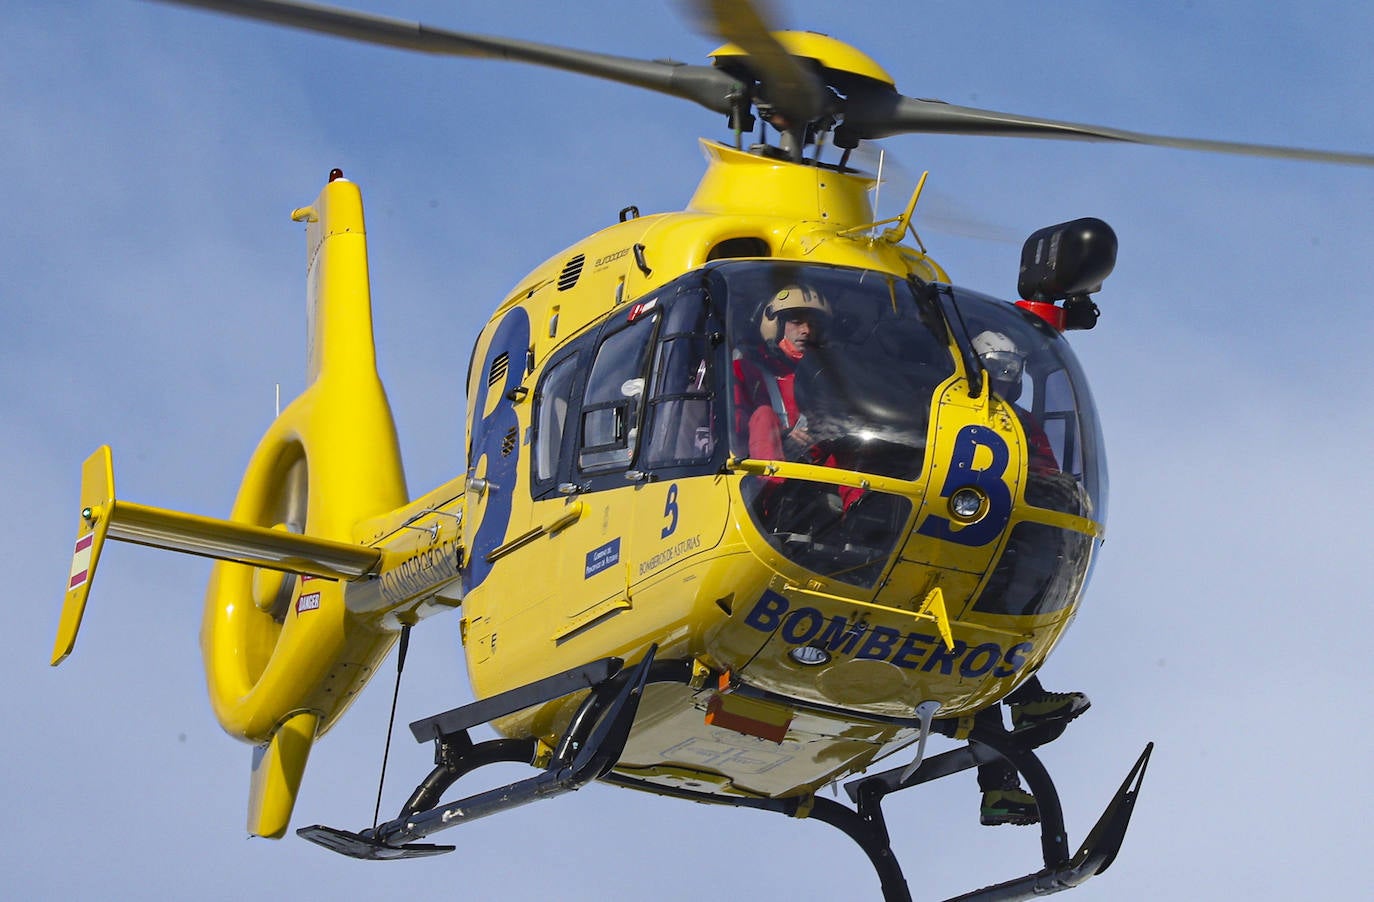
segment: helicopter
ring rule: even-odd
[[[456,522],[460,513],[466,518],[467,524],[497,522],[492,520],[492,503],[500,504],[501,480],[493,477],[490,460],[498,456],[509,457],[509,454],[502,455],[500,451],[489,454],[488,470],[475,472],[463,478],[461,490],[450,497],[442,498],[440,496],[459,489],[456,485],[432,493],[404,508],[404,502],[393,502],[389,498],[382,502],[404,511],[386,522],[368,525],[379,531],[392,530],[388,535],[406,536],[411,542],[377,540],[368,546],[381,549],[381,554],[394,553],[397,556],[391,565],[373,562],[372,556],[363,554],[355,546],[358,542],[343,542],[342,544],[348,545],[347,549],[325,544],[324,542],[291,539],[288,535],[267,536],[231,525],[198,522],[128,505],[124,502],[115,503],[112,510],[100,511],[110,503],[113,494],[109,491],[108,464],[99,457],[88,465],[89,475],[86,484],[94,489],[94,494],[83,494],[83,508],[90,508],[92,514],[104,513],[105,517],[95,516],[96,524],[113,524],[113,534],[116,538],[132,539],[135,541],[170,543],[168,536],[181,537],[177,540],[184,544],[192,540],[186,537],[194,533],[198,538],[196,541],[206,541],[212,544],[198,546],[195,549],[201,553],[226,554],[226,545],[263,543],[263,546],[246,551],[242,547],[234,550],[235,559],[241,561],[248,556],[254,564],[261,568],[272,563],[298,573],[317,577],[349,577],[349,572],[341,567],[352,566],[355,570],[361,567],[375,568],[375,578],[367,580],[386,597],[388,581],[392,584],[392,595],[404,594],[412,589],[416,575],[434,568],[434,560],[456,560],[455,539],[464,524]],[[687,486],[692,485],[677,480],[696,478],[689,473],[656,477],[652,468],[639,471],[640,475],[630,477],[633,467],[621,467],[621,471],[615,473],[619,480],[612,489],[610,481],[586,486],[573,484],[573,489],[565,492],[562,487],[568,483],[552,484],[553,494],[541,500],[550,502],[546,507],[560,508],[562,512],[560,515],[577,519],[566,524],[557,519],[540,521],[529,520],[530,524],[534,524],[524,531],[511,533],[508,529],[501,536],[493,532],[490,540],[493,544],[478,559],[490,565],[490,569],[483,573],[483,564],[471,564],[477,568],[477,576],[473,577],[479,583],[471,588],[474,593],[464,598],[465,624],[469,630],[468,640],[490,652],[489,660],[495,661],[498,657],[496,636],[498,635],[496,626],[486,633],[481,633],[480,595],[475,591],[489,579],[500,579],[501,562],[518,560],[519,552],[538,551],[537,544],[565,540],[574,541],[573,528],[589,521],[587,508],[574,508],[577,504],[585,504],[599,493],[628,489],[643,497],[657,489],[649,511],[661,520],[656,525],[661,539],[671,537],[676,530],[682,526],[672,514],[696,516],[699,511],[688,511],[683,493],[691,491]],[[627,331],[638,323],[641,328],[647,328],[645,323],[662,332],[661,320],[669,315],[670,303],[667,300],[656,300],[650,297],[647,301],[635,299],[647,297],[654,292],[635,289],[635,282],[640,281],[640,289],[649,286],[654,278],[652,272],[644,272],[651,269],[652,255],[648,253],[648,241],[643,253],[635,250],[634,245],[605,247],[605,253],[586,255],[593,262],[612,256],[621,254],[619,258],[607,262],[613,264],[623,262],[625,264],[624,273],[630,287],[622,293],[623,301],[624,322],[619,323]],[[936,605],[930,593],[923,593],[919,605],[912,605],[910,610],[906,612],[907,619],[928,623],[934,637],[943,640],[942,624],[951,630],[951,639],[943,645],[947,653],[952,654],[960,640],[964,642],[966,658],[969,653],[974,648],[985,648],[986,646],[996,646],[996,652],[985,649],[982,660],[975,658],[975,663],[967,666],[968,671],[975,671],[987,664],[992,671],[1013,667],[1016,657],[1013,647],[990,640],[978,643],[962,637],[974,634],[961,632],[967,625],[961,622],[961,615],[949,613],[948,597],[954,593],[946,590],[940,605]],[[700,549],[701,554],[713,553],[713,550],[690,542],[680,552],[676,544],[658,548],[653,554],[639,559],[630,558],[630,551],[619,546],[609,546],[606,542],[588,548],[578,555],[563,555],[564,558],[571,558],[571,564],[579,565],[582,575],[581,580],[584,582],[618,568],[622,557],[648,569],[641,571],[645,576],[656,573],[662,566],[671,569],[679,565],[673,562],[678,553],[689,557]],[[779,595],[791,605],[796,603],[786,598],[789,590],[785,585],[782,590],[776,590],[776,596],[763,594],[768,590],[759,587],[753,606],[745,608],[744,622],[747,626],[751,620],[755,626],[768,626],[776,629],[774,634],[786,638],[786,636],[801,636],[812,629],[813,620],[816,625],[816,636],[821,635],[820,631],[836,621],[819,607],[811,606],[808,610],[822,611],[822,614],[802,617],[781,607],[783,602],[776,599]],[[747,455],[732,456],[719,463],[711,461],[710,479],[718,480],[718,471],[730,466],[730,460],[737,457],[733,476],[738,477],[741,483],[747,479],[765,480],[778,478],[806,483],[827,483],[850,489],[879,493],[891,490],[891,494],[900,494],[895,487],[879,479],[851,479],[842,477],[838,473],[797,470],[781,465],[769,472],[768,470],[749,471]],[[289,527],[285,532],[302,531],[314,537],[329,530],[301,526],[302,519],[308,523],[310,516],[292,507],[298,501],[305,496],[312,505],[318,492],[301,490],[297,484],[305,478],[298,459],[285,466],[286,473],[274,474],[281,482],[265,494],[275,496],[275,502],[284,505],[259,517],[262,526],[276,526],[278,523]],[[272,583],[264,588],[263,583],[269,583],[273,578],[261,570],[251,574],[253,597],[262,599],[261,606],[273,611],[284,596],[290,596],[289,604],[294,606],[294,613],[297,618],[313,614],[321,609],[328,609],[328,586],[320,585],[319,578],[308,582],[299,580],[296,585],[287,587],[284,582]],[[616,605],[623,599],[606,597],[607,608],[598,608],[595,604],[574,612],[560,612],[567,617],[566,628],[570,631],[564,635],[550,638],[557,644],[559,639],[566,639],[559,648],[569,648],[578,640],[613,626],[624,619],[627,613],[633,613],[639,607],[635,600],[637,596],[629,595],[623,600],[631,603],[617,607]],[[500,380],[492,381],[489,378],[503,370],[509,379],[511,360],[520,356],[509,352],[517,349],[514,346],[492,352],[490,342],[495,339],[490,334],[483,340],[488,342],[487,357],[475,360],[478,365],[475,369],[477,373],[487,373],[488,381],[484,392],[481,382],[474,383],[475,389],[469,396],[482,398],[482,403],[473,404],[476,411],[480,412],[485,406],[496,405],[490,409],[493,414],[503,408],[500,400],[493,400],[498,395],[505,397],[505,394],[493,390],[500,385]],[[737,701],[732,696],[748,693],[750,683],[746,679],[736,684],[727,680],[723,685],[717,680],[714,689],[703,688],[709,685],[709,680],[694,691],[704,691],[716,701],[727,716],[744,717],[745,720],[750,720],[748,716],[739,714],[738,711],[752,712],[759,717],[769,714],[769,699],[757,699],[760,705],[755,708]],[[314,205],[313,211],[302,211],[301,217],[309,221],[312,215],[317,216],[316,222],[310,222],[311,233],[330,234],[327,225],[338,210],[334,205],[351,190],[349,182],[332,183],[326,194],[321,196],[321,201]],[[626,449],[614,442],[629,442],[629,432],[623,423],[635,421],[635,417],[647,416],[648,408],[636,410],[633,413],[623,412],[616,405],[629,403],[623,399],[605,402],[610,406],[604,408],[595,408],[584,401],[584,413],[596,413],[598,410],[610,410],[609,417],[617,426],[611,431],[618,436],[612,444],[614,447],[607,447],[605,453],[613,457]],[[748,289],[751,273],[743,268],[744,263],[720,263],[712,272],[719,272],[724,283],[711,297],[729,298],[735,286],[744,293],[756,294]],[[806,545],[803,554],[814,555],[814,554],[827,554],[824,544],[804,537],[801,540],[794,537],[804,535],[796,530],[768,526],[769,534],[780,541],[785,549],[797,551],[793,546]],[[307,430],[310,435],[320,435],[320,439],[325,445],[335,443],[329,440],[338,438],[325,432],[328,424],[336,421],[335,416],[321,417],[317,427],[314,420],[309,426],[303,426],[300,419],[290,419],[301,415],[288,410],[283,421],[283,429]],[[962,373],[961,378],[965,381],[963,393],[971,399],[977,399],[972,384],[978,367],[977,361],[960,361],[952,356],[953,366]],[[563,335],[575,336],[583,327],[567,325],[579,321],[571,303],[559,311],[559,330],[550,338],[560,338]],[[907,719],[899,726],[909,733],[891,741],[895,745],[910,746],[913,735],[926,732],[926,727],[919,718],[913,718],[908,712],[901,715]],[[292,741],[299,741],[301,735],[288,729],[280,729],[274,735],[283,738],[278,743],[275,739],[268,743],[269,751],[265,755],[281,754],[284,758],[290,755],[286,748]],[[511,674],[502,674],[499,670],[488,668],[496,684],[487,684],[482,695],[500,697],[506,686],[514,680],[520,680]],[[639,396],[658,402],[661,408],[671,403],[708,400],[699,397],[673,398],[673,397],[662,398],[653,394],[651,382],[639,387]],[[839,578],[838,582],[845,583],[843,586],[823,585],[818,587],[812,587],[810,592],[822,591],[822,594],[834,594],[838,590],[839,595],[847,598],[854,593],[847,587],[855,584]],[[728,317],[724,320],[723,331],[726,346],[737,346],[740,343],[730,340],[732,334],[740,334],[744,329]],[[319,348],[327,344],[320,336],[339,328],[337,321],[317,320],[316,340]],[[530,377],[552,372],[543,368],[545,365],[556,366],[558,361],[552,360],[552,357],[539,357],[539,351],[534,352],[536,371],[525,374]],[[869,635],[891,637],[892,633],[879,631],[884,629],[897,629],[896,627],[885,627],[881,620],[864,621],[868,625],[863,632]],[[849,291],[842,282],[826,282],[827,295],[846,294]],[[799,147],[806,147],[805,135],[791,145],[777,148],[784,154],[795,154]],[[596,469],[604,465],[600,463],[590,465],[576,464],[580,469],[589,469],[596,478],[609,479],[605,474],[608,472]],[[348,561],[355,562],[351,565],[341,565],[336,561],[323,563],[318,560],[327,553],[339,555]],[[496,429],[495,425],[488,424],[487,435],[499,436],[502,442],[510,435],[509,429]],[[639,223],[641,217],[626,216],[625,227],[622,231],[649,225],[648,223]],[[850,620],[836,628],[839,636],[855,636],[859,632],[849,627]],[[873,655],[879,650],[881,643],[868,650],[868,654],[862,657],[854,656],[857,660],[849,664],[864,660],[880,660]],[[758,253],[740,255],[739,257],[722,257],[717,259],[743,261],[766,256]],[[938,271],[927,269],[920,281],[939,282]],[[347,240],[351,241],[361,230],[353,230],[345,213],[343,230],[351,236]],[[563,277],[569,262],[576,254],[559,259],[558,274]],[[501,628],[501,653],[507,652],[506,644],[511,627]],[[456,575],[445,572],[430,574],[436,581],[451,580]],[[898,632],[898,638],[908,642],[908,637],[916,635],[911,627]],[[991,392],[985,390],[980,393],[986,406],[995,404]],[[218,571],[241,578],[247,574],[241,568]],[[666,782],[654,785],[671,785],[673,779],[682,780],[681,775],[659,777]],[[81,570],[72,573],[79,589],[87,586],[87,580],[78,580]],[[630,508],[626,516],[635,520],[642,513],[638,508]],[[418,618],[429,612],[429,609],[421,607],[409,612]],[[845,654],[843,648],[830,649],[828,643],[816,651],[841,652],[841,656]],[[950,671],[963,671],[963,664],[950,660]],[[315,457],[307,455],[311,459],[307,475],[314,478]],[[514,669],[527,677],[532,671],[524,664]],[[826,272],[825,279],[842,278],[843,272]],[[620,511],[604,508],[603,511],[610,511],[610,519],[620,519]],[[540,392],[534,382],[531,382],[532,403]],[[507,392],[517,394],[521,385],[508,384]],[[1003,434],[1016,435],[1015,423],[1004,427],[1007,431]],[[393,848],[388,842],[383,844],[387,848],[373,846],[377,851],[389,854],[388,849]],[[973,698],[967,702],[971,706],[982,704],[986,699]],[[1025,488],[1018,487],[1017,500],[1029,490],[1029,482]],[[901,664],[892,658],[882,662],[903,669]],[[540,325],[548,327],[552,332],[554,324],[552,323],[552,317],[548,321],[541,320]],[[515,734],[527,730],[517,723],[511,729]],[[263,547],[269,549],[274,560],[265,560]],[[644,435],[657,434],[652,428],[642,426]],[[681,297],[674,298],[670,309],[675,310],[681,301]],[[331,364],[327,359],[319,365],[327,373]],[[372,488],[378,488],[386,480],[371,480]],[[722,158],[729,157],[733,166],[737,160],[725,151],[721,152]],[[311,572],[307,569],[308,561],[323,572]],[[655,603],[651,594],[642,600],[643,605]],[[78,552],[78,557],[94,548],[95,538],[92,539],[93,545]],[[375,640],[378,644],[389,644],[387,635]],[[526,403],[525,399],[508,399],[514,405]],[[788,550],[772,549],[786,559]],[[753,724],[744,724],[752,729],[760,730],[757,719]],[[454,499],[463,497],[462,507],[453,505]],[[590,680],[585,671],[579,671],[579,679]],[[620,701],[620,696],[605,702],[612,706]],[[781,678],[764,676],[765,681],[784,681]],[[870,580],[870,575],[861,572],[856,578]],[[507,352],[505,364],[499,365],[503,350]],[[416,600],[412,596],[400,603],[404,606]],[[431,603],[434,607],[445,607],[443,600]],[[812,648],[809,644],[795,643],[796,648]],[[683,335],[692,337],[703,333],[686,331]],[[911,663],[914,649],[902,661]],[[350,410],[349,417],[361,417],[363,414]],[[852,702],[860,706],[873,704],[873,701]],[[876,585],[881,575],[870,581],[868,588]],[[674,498],[671,495],[673,486],[678,486],[678,495]],[[323,300],[317,302],[321,308],[332,306]],[[382,625],[390,628],[391,620],[379,620]],[[1001,690],[991,687],[989,695],[997,695]],[[584,422],[584,433],[590,432],[591,424]],[[733,191],[720,190],[719,194],[733,196]],[[789,274],[799,277],[804,274],[799,269]],[[813,570],[813,567],[798,564],[801,570]],[[474,552],[468,551],[466,561],[472,561]],[[646,699],[652,699],[653,692],[646,689]],[[606,676],[604,680],[591,680],[599,684],[613,678]],[[651,305],[647,311],[640,306],[636,313],[636,305]],[[421,511],[427,512],[418,519],[411,519]],[[750,157],[751,155],[737,149],[741,157]],[[428,591],[431,587],[423,584],[419,591]],[[545,716],[558,717],[554,712],[545,712]],[[585,272],[577,277],[580,279],[589,279]],[[538,535],[530,535],[536,528],[542,530]],[[759,154],[759,157],[773,162],[767,155]],[[979,303],[971,298],[969,301],[975,308]],[[575,292],[579,285],[570,286],[568,290]],[[312,598],[317,589],[321,589],[320,596]],[[809,49],[812,54],[820,54],[821,50]],[[559,354],[561,351],[550,349],[549,354]],[[754,740],[771,741],[755,735]],[[859,649],[858,638],[855,638],[855,651]],[[829,667],[829,663],[808,666]],[[757,244],[749,248],[754,251],[760,250]],[[627,547],[631,540],[624,537],[623,541]],[[467,620],[466,611],[475,612]],[[520,579],[526,579],[529,575],[522,572]],[[859,226],[871,226],[871,223],[857,223]],[[524,476],[519,470],[514,473],[517,477]],[[513,454],[521,454],[516,448],[511,449]],[[723,676],[723,672],[721,674],[705,674],[707,676]],[[633,688],[627,698],[634,698]],[[936,648],[934,639],[930,643],[931,648]],[[716,449],[723,448],[724,443],[717,444]],[[206,537],[203,533],[220,533]],[[606,580],[618,576],[613,572]],[[387,611],[387,615],[395,614],[395,610]],[[882,476],[883,474],[870,473],[870,476]],[[767,632],[765,629],[755,629],[756,632]],[[897,639],[889,640],[888,645],[895,643]],[[729,401],[719,397],[711,400]],[[723,366],[716,366],[716,370],[726,369]],[[434,550],[436,547],[440,553],[436,557]],[[276,663],[276,653],[273,653],[273,663]],[[995,506],[988,502],[989,511]],[[534,284],[529,280],[521,285]],[[739,705],[732,713],[731,706]],[[731,282],[738,277],[742,282]],[[945,613],[940,613],[941,606],[945,608]],[[316,222],[324,222],[326,225],[316,225]],[[595,363],[589,368],[595,372]],[[748,508],[750,502],[741,502]],[[767,514],[760,513],[761,518],[766,518]],[[591,287],[590,281],[582,284]],[[353,573],[352,576],[356,578],[361,574]],[[566,583],[567,577],[558,580]],[[633,392],[625,397],[635,397]],[[362,502],[367,507],[372,502]],[[845,175],[837,171],[837,177]],[[1081,411],[1069,411],[1078,415]],[[646,445],[643,453],[649,453]],[[482,535],[480,525],[477,534]],[[409,536],[410,532],[415,532],[416,536]],[[386,628],[383,632],[395,632]],[[868,683],[871,680],[854,681]],[[819,280],[822,273],[815,274]],[[666,537],[662,531],[669,530]],[[1049,237],[1060,232],[1051,232]],[[316,238],[316,243],[321,243],[321,239]],[[589,451],[592,455],[601,452]],[[972,511],[975,517],[979,510]],[[814,563],[814,558],[805,559]],[[351,588],[355,583],[346,583]],[[267,787],[270,796],[272,787]],[[845,264],[834,264],[844,268]],[[902,602],[903,604],[909,603],[911,599]],[[614,305],[611,310],[623,304]],[[605,522],[606,516],[603,514],[602,521]],[[805,586],[798,586],[799,589],[806,589]],[[435,598],[442,598],[442,595],[435,595]],[[518,700],[526,701],[528,696]],[[779,144],[786,145],[785,139]],[[631,323],[631,313],[635,313]],[[1027,472],[1026,478],[1029,480],[1030,474]],[[984,502],[978,504],[980,510]],[[785,573],[787,565],[782,565]],[[404,620],[399,622],[404,628]],[[708,707],[712,702],[704,702]],[[273,743],[278,747],[273,751]],[[572,366],[573,371],[580,367]],[[857,628],[858,620],[853,621]],[[725,304],[727,312],[730,305]],[[567,297],[576,297],[576,293]],[[847,543],[849,546],[853,546],[855,543]],[[767,550],[761,552],[767,556]],[[925,602],[931,600],[928,607]],[[1082,482],[1086,485],[1087,477]],[[577,510],[575,515],[570,510]],[[802,662],[795,662],[800,667]],[[814,673],[824,672],[824,671],[812,671]],[[709,333],[705,333],[709,341]],[[885,476],[887,479],[891,479],[891,476]],[[319,396],[324,397],[323,391]]]

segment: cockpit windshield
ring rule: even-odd
[[[960,323],[977,363],[986,373],[988,386],[996,396],[1011,405],[1026,436],[1029,455],[1025,500],[1028,504],[1105,522],[1107,478],[1099,425],[1086,379],[1066,339],[1040,318],[1003,301],[960,288],[936,286],[952,322]]]
[[[895,276],[868,271],[774,262],[721,264],[713,273],[712,298],[725,300],[730,366],[730,448],[734,457],[807,463],[902,479],[916,479],[924,466],[929,419],[935,388],[956,372],[944,320],[933,294]],[[749,475],[740,486],[751,515],[770,545],[804,568],[854,585],[872,586],[880,576],[912,512],[911,501],[899,495],[803,479]]]
[[[1083,374],[1066,340],[1041,319],[1006,302],[945,285],[929,285],[878,272],[776,261],[737,261],[711,267],[709,295],[726,320],[729,446],[732,457],[801,463],[905,480],[919,479],[926,462],[926,442],[937,388],[956,374],[956,352],[972,380],[971,393],[989,392],[1016,416],[1027,450],[1023,500],[1031,506],[1104,521],[1106,478],[1097,419]],[[862,587],[876,584],[904,531],[913,506],[906,496],[811,478],[763,474],[743,479],[741,495],[763,537],[787,558],[806,569]]]
[[[933,389],[954,373],[943,318],[931,299],[917,293],[909,281],[869,271],[773,262],[724,264],[715,273],[724,282],[733,373],[731,450],[736,457],[821,464],[906,479],[916,478],[922,467]]]

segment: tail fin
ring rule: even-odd
[[[81,516],[70,574],[51,660],[52,666],[57,666],[72,653],[81,623],[99,556],[109,529],[110,521],[108,513],[114,502],[114,486],[111,457],[108,446],[103,446],[87,459],[82,469]]]
[[[379,571],[384,552],[365,543],[376,535],[355,535],[361,523],[404,507],[407,496],[394,422],[375,362],[361,192],[335,172],[313,206],[296,211],[293,218],[308,223],[309,386],[274,421],[252,455],[229,520],[220,520],[116,500],[110,450],[102,446],[84,464],[78,535],[52,657],[55,666],[72,652],[103,543],[108,538],[217,558],[205,600],[201,643],[211,703],[225,731],[255,745],[248,825],[254,834],[278,838],[285,833],[313,742],[342,715],[398,637],[384,620],[386,612],[367,602],[351,615],[345,605],[345,583]]]
[[[308,388],[279,415],[252,455],[230,518],[237,522],[341,542],[351,542],[357,522],[402,506],[407,499],[397,437],[386,395],[376,368],[362,202],[358,187],[333,174],[313,206],[295,211],[292,218],[308,223]],[[206,596],[201,642],[212,706],[226,732],[257,745],[248,829],[261,836],[281,836],[287,826],[311,743],[334,722],[391,647],[396,634],[346,616],[342,583],[292,577],[231,563],[216,564]]]
[[[280,838],[288,827],[309,754],[321,720],[315,713],[303,712],[290,717],[278,727],[270,742],[255,749],[252,762],[247,829],[251,834],[272,838]]]

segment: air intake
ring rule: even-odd
[[[488,377],[488,386],[494,386],[501,382],[506,378],[509,366],[509,357],[508,353],[503,352],[492,362]]]
[[[566,291],[573,287],[578,281],[585,262],[585,255],[580,254],[567,261],[558,279],[558,291]]]

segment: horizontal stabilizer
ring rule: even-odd
[[[374,548],[115,500],[110,447],[102,445],[83,465],[82,508],[72,566],[51,663],[56,666],[72,652],[99,556],[106,538],[270,569],[331,579],[353,579],[374,571],[381,562],[381,552]]]

